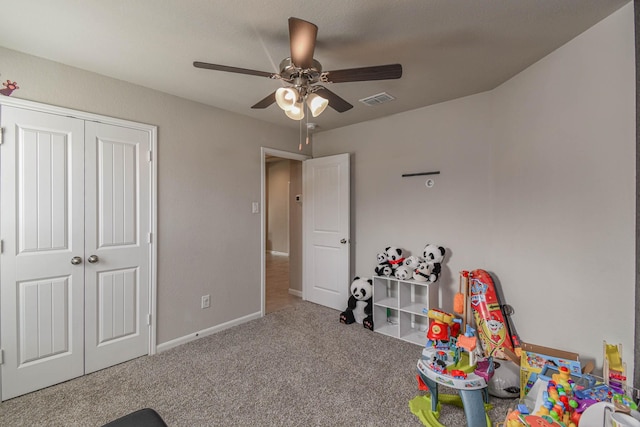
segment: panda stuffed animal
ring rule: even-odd
[[[411,271],[413,271],[418,267],[419,263],[423,261],[420,257],[413,255],[412,256],[406,257],[404,261],[404,266],[406,266]]]
[[[412,279],[413,275],[413,270],[404,265],[403,265],[399,267],[394,271],[394,275],[397,279],[402,280],[408,280]]]
[[[369,330],[373,330],[372,303],[373,284],[371,279],[355,277],[350,286],[350,296],[348,300],[348,305],[346,310],[340,314],[340,322],[345,324],[360,323]]]
[[[401,248],[390,246],[385,249],[385,253],[388,261],[392,268],[394,270],[401,266],[405,259],[403,256],[403,251]]]
[[[390,264],[386,263],[382,263],[384,264],[379,264],[376,266],[374,271],[377,276],[384,276],[388,277],[392,275],[393,273],[393,269],[392,269]]]
[[[381,253],[378,253],[377,256],[377,260],[378,264],[381,264],[388,263],[388,258],[385,252]]]
[[[438,279],[440,271],[440,263],[429,263],[422,261],[418,266],[413,272],[413,279],[420,282],[434,282]]]
[[[423,259],[428,263],[442,263],[444,259],[445,254],[445,250],[443,247],[432,244],[428,244],[424,246],[423,255]]]
[[[434,282],[437,280],[441,272],[441,265],[444,259],[446,252],[444,247],[431,244],[426,244],[423,250],[423,255],[424,261],[428,264],[432,264],[433,266],[431,269],[430,275],[436,278],[428,281]]]
[[[377,261],[378,263],[374,270],[375,274],[378,276],[384,276],[388,277],[392,275],[393,271],[391,265],[388,261],[388,257],[387,257],[386,253],[377,253]]]

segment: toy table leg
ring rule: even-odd
[[[427,386],[431,395],[431,403],[432,409],[431,407],[432,412],[436,412],[437,410],[438,398],[438,384],[434,381],[427,377],[421,374],[421,377]]]
[[[459,389],[458,392],[461,397],[467,422],[467,427],[487,427],[487,419],[485,414],[484,401],[484,392],[486,389],[468,390]]]
[[[467,427],[486,427],[491,425],[486,413],[484,403],[489,401],[488,388],[472,390],[457,389],[459,395],[463,406],[467,423]],[[438,383],[419,372],[421,378],[426,385],[431,395],[431,412],[436,413],[439,400]]]

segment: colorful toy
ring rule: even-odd
[[[476,364],[476,357],[477,337],[473,336],[460,335],[457,340],[457,346],[462,349],[468,352],[469,356],[469,364]]]
[[[624,394],[625,392],[627,378],[626,377],[626,363],[623,362],[621,357],[622,349],[622,344],[609,344],[605,341],[603,341],[603,351],[604,355],[603,360],[603,376],[605,384],[609,385],[613,389],[619,394]]]
[[[8,80],[6,81],[1,84],[5,87],[2,89],[0,89],[0,94],[7,96],[10,96],[15,90],[19,89],[19,87],[15,81]]]
[[[485,382],[489,383],[494,374],[495,370],[495,364],[492,357],[487,358],[489,359],[485,359],[478,362],[474,371],[475,374],[483,378]]]
[[[465,317],[466,311],[467,300],[468,292],[468,277],[469,273],[466,271],[461,271],[459,277],[459,288],[458,293],[454,296],[453,311],[457,314]]]
[[[549,416],[555,422],[560,422],[569,427],[576,427],[579,423],[580,414],[575,411],[579,405],[577,400],[573,396],[569,377],[567,368],[566,372],[561,372],[557,378],[561,378],[564,383],[567,384],[566,389],[563,385],[552,380],[548,382],[547,390],[543,394],[543,403],[538,410],[535,415],[543,417]]]
[[[432,309],[427,311],[430,322],[427,334],[428,341],[417,364],[418,372],[418,383],[420,389],[427,388],[431,395],[419,397],[410,402],[410,407],[413,413],[417,415],[425,425],[438,427],[443,425],[438,422],[439,412],[439,403],[449,403],[463,406],[467,420],[467,426],[476,427],[491,427],[491,422],[486,412],[488,405],[487,382],[493,369],[491,360],[486,366],[482,375],[478,372],[475,360],[476,337],[473,328],[467,327],[464,335],[458,335],[461,321],[452,314],[440,310]],[[440,395],[438,391],[438,385],[444,385],[457,390],[459,397],[454,395]]]
[[[450,338],[458,336],[460,325],[454,321],[455,317],[451,314],[437,309],[427,310],[427,315],[430,320],[428,329],[426,335],[428,339],[426,346],[440,347],[445,346],[444,344],[449,342]],[[423,309],[424,312],[427,309]]]
[[[609,380],[609,384],[597,382],[592,375],[574,370],[575,366],[560,364],[548,364],[542,356],[543,370],[537,375],[534,386],[524,398],[525,408],[519,407],[509,413],[504,423],[505,427],[534,426],[572,427],[593,426],[607,426],[611,424],[605,421],[610,414],[622,412],[637,417],[638,406],[625,392],[619,393],[620,388],[625,388],[623,384],[612,385],[611,382],[620,379],[616,374],[625,371],[620,357],[621,347],[609,345],[605,342],[603,347],[605,354],[605,381]],[[524,343],[522,355],[524,359],[528,344]],[[589,372],[591,368],[587,365],[584,372]],[[625,420],[631,421],[627,415]],[[613,371],[614,367],[621,370]]]
[[[346,310],[340,314],[340,322],[345,324],[360,323],[367,329],[373,330],[372,303],[373,285],[371,279],[355,277],[350,287],[351,294],[348,301],[348,306]]]
[[[469,275],[470,283],[470,301],[479,335],[486,356],[493,355],[502,359],[507,359],[502,349],[507,348],[512,351],[514,350],[510,332],[506,323],[500,304],[494,283],[489,273],[484,270],[477,269],[472,271]]]
[[[462,318],[462,326],[464,327],[471,324],[471,310],[469,306],[470,297],[469,284],[469,271],[461,271],[459,275],[459,291],[454,297],[453,311]]]

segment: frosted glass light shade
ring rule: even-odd
[[[307,96],[307,104],[311,113],[313,117],[317,117],[325,110],[328,105],[329,101],[326,99],[320,96],[315,93],[312,93]]]
[[[290,110],[285,110],[285,114],[290,118],[294,120],[300,120],[304,118],[304,107],[303,103],[299,102],[298,102],[294,104],[293,108],[289,109]]]
[[[294,107],[297,102],[298,95],[297,91],[292,88],[288,87],[284,87],[277,89],[275,96],[276,102],[279,107],[284,111],[288,111],[294,108]]]

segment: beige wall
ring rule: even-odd
[[[492,145],[493,155],[492,181],[494,214],[491,218],[490,266],[500,275],[508,301],[517,308],[515,321],[522,336],[529,341],[564,348],[597,358],[597,366],[602,366],[602,339],[612,343],[623,343],[623,358],[632,370],[634,342],[635,248],[635,61],[633,3],[622,9],[495,90],[493,94],[495,140]]]
[[[491,182],[488,172],[492,154],[487,148],[491,140],[490,115],[490,94],[486,93],[402,114],[318,134],[314,138],[314,157],[347,152],[351,153],[351,194],[352,226],[351,247],[355,254],[355,263],[352,267],[352,276],[371,277],[376,263],[376,254],[389,245],[402,247],[406,253],[419,255],[426,244],[432,243],[444,245],[448,252],[440,282],[443,307],[450,309],[453,296],[457,291],[458,271],[474,265],[485,265],[487,261],[484,251],[480,250],[489,240],[488,224],[492,206],[486,197]],[[406,173],[430,172],[440,170],[440,175],[425,177],[401,177]],[[435,184],[431,189],[424,186],[427,178],[434,178]]]
[[[516,308],[515,325],[524,341],[575,351],[602,366],[602,340],[623,345],[628,368],[633,367],[635,194],[634,45],[633,11],[631,3],[580,36],[494,90],[407,113],[317,134],[314,139],[314,157],[345,152],[352,153],[352,200],[355,260],[354,274],[372,276],[376,253],[386,245],[393,244],[417,253],[428,242],[443,244],[448,250],[445,273],[440,279],[442,309],[452,310],[452,296],[458,289],[458,271],[465,269],[484,268],[498,275],[507,301]],[[423,177],[401,178],[400,174],[441,170],[432,189],[426,189]]]
[[[20,88],[12,96],[150,124],[158,125],[158,219],[159,223],[158,250],[158,344],[164,343],[248,315],[261,311],[260,273],[260,215],[251,214],[251,202],[260,200],[260,147],[264,146],[297,153],[298,132],[213,108],[134,85],[6,49],[0,47],[0,70],[2,78],[18,81]],[[211,294],[211,309],[200,310],[200,297],[205,294]],[[240,263],[243,267],[240,271],[229,267]]]
[[[283,254],[289,254],[289,193],[290,171],[290,162],[287,158],[275,161],[270,161],[266,163],[266,222],[267,226],[266,233],[266,250]]]
[[[289,258],[289,288],[296,291],[300,292],[299,296],[301,296],[302,288],[302,203],[295,200],[295,196],[302,194],[302,161],[290,160],[290,173],[289,226],[290,243]]]

